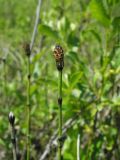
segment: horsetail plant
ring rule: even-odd
[[[59,77],[58,88],[59,95],[58,96],[58,102],[59,112],[58,116],[59,118],[59,131],[58,146],[58,160],[62,160],[62,147],[63,143],[62,132],[62,71],[64,67],[64,53],[62,47],[58,45],[56,45],[54,51],[54,55],[56,63],[56,66],[59,73]]]
[[[30,160],[30,86],[31,80],[30,65],[30,57],[31,53],[30,46],[28,43],[25,43],[23,47],[25,51],[26,57],[27,55],[27,160]]]
[[[15,125],[15,117],[13,113],[11,112],[10,112],[8,117],[11,128],[11,139],[13,147],[13,160],[17,160],[17,150],[16,147],[17,149],[16,144],[16,133],[14,123]]]

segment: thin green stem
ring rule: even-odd
[[[17,160],[17,155],[16,142],[16,138],[14,126],[12,126],[11,129],[11,138],[13,146],[13,160]]]
[[[28,75],[27,79],[28,77],[27,88],[27,160],[30,160],[30,81],[31,77],[30,72],[30,56],[28,56],[27,71],[27,77]]]
[[[46,107],[49,107],[48,102],[48,86],[46,82],[45,85],[45,103]],[[46,75],[48,75],[48,62],[45,67],[45,81],[47,82],[47,76]]]
[[[58,100],[59,110],[59,139],[58,144],[59,142],[58,147],[58,160],[62,160],[62,143],[61,139],[62,135],[62,70],[60,70],[59,73],[59,96]]]
[[[7,85],[6,72],[6,59],[3,59],[3,70],[4,76],[3,74],[4,78],[4,105],[6,109],[7,103]]]

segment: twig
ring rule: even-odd
[[[80,160],[80,134],[78,134],[77,143],[77,160]]]
[[[42,0],[38,0],[38,3],[36,11],[36,18],[34,27],[31,40],[30,47],[31,52],[35,41],[35,40],[37,32],[37,28],[39,23],[40,16],[40,12],[41,8]]]
[[[39,160],[46,160],[46,158],[50,153],[53,145],[57,144],[57,138],[58,131],[55,131],[53,135],[50,139],[43,153],[40,157]],[[63,131],[62,134],[64,135],[67,131],[67,130],[73,126],[76,122],[77,119],[79,115],[78,113],[77,115],[71,118],[65,123],[63,127]],[[57,149],[57,145],[55,146]]]

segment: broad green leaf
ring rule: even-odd
[[[40,34],[45,35],[52,38],[57,39],[59,38],[58,32],[55,30],[54,30],[49,26],[42,24],[39,25],[39,30]]]
[[[70,78],[70,87],[74,87],[79,81],[83,74],[82,72],[77,72],[73,74],[72,75]]]
[[[106,12],[105,8],[101,0],[92,0],[90,3],[90,9],[93,17],[97,20],[104,26],[108,27],[110,24],[110,19]]]
[[[70,62],[75,62],[73,63],[78,62],[79,62],[79,60],[78,53],[74,52],[75,51],[70,51],[68,55],[66,56],[72,61]]]

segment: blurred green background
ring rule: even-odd
[[[49,141],[58,129],[58,119],[57,115],[58,111],[57,101],[58,85],[58,76],[53,55],[53,49],[56,44],[61,44],[64,50],[65,58],[65,65],[63,73],[63,124],[72,119],[74,123],[68,125],[69,127],[66,132],[67,137],[63,147],[63,160],[77,160],[77,138],[80,133],[80,154],[81,160],[120,160],[120,100],[120,40],[120,0],[47,0],[43,0],[41,5],[40,18],[36,38],[32,52],[31,63],[31,71],[32,75],[31,88],[31,140],[32,144],[31,151],[31,159],[36,160],[41,160],[40,158],[44,152]],[[8,115],[10,111],[13,111],[16,117],[17,142],[19,147],[19,157],[25,159],[26,131],[26,106],[27,72],[27,60],[24,52],[22,46],[25,41],[30,42],[35,22],[36,14],[36,8],[38,5],[38,0],[8,0],[10,1],[0,0],[0,154],[1,160],[8,160],[12,159],[12,148],[10,136],[10,129],[8,121]],[[54,160],[56,156],[56,152],[55,145],[51,145],[49,154],[44,160]]]

